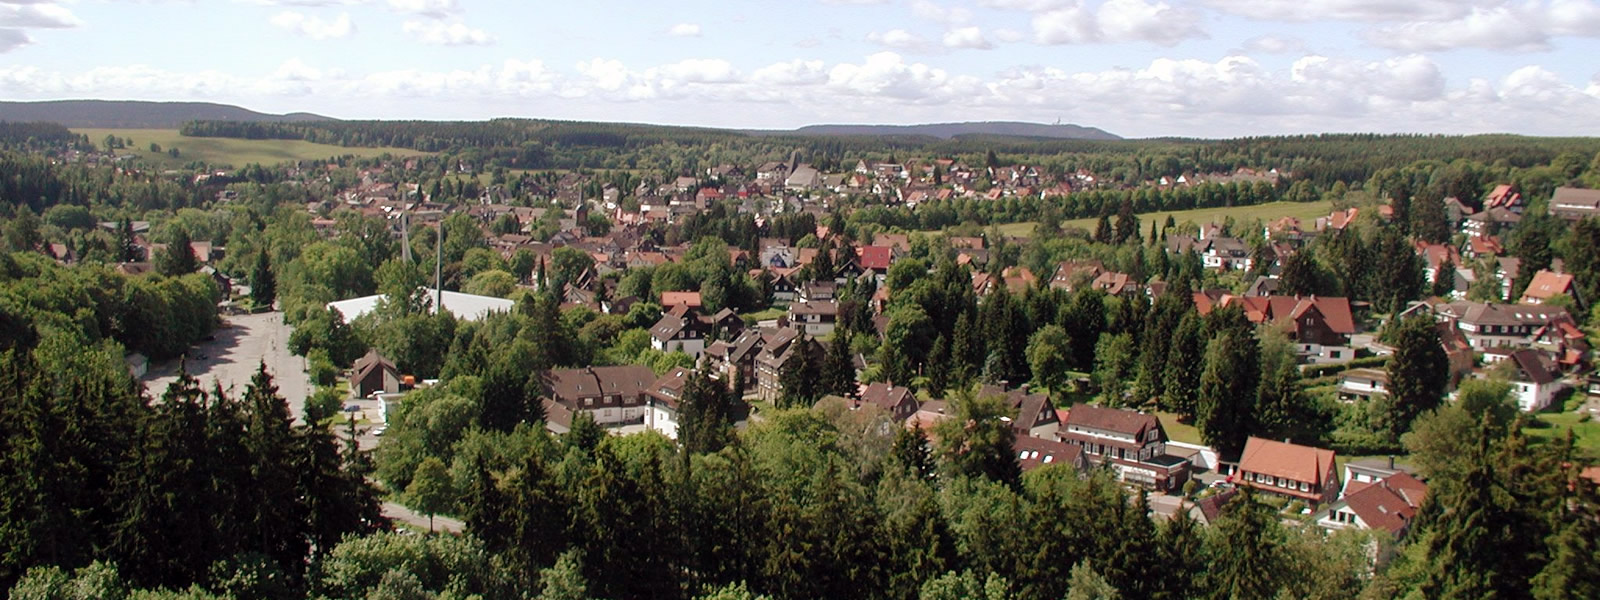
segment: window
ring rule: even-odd
[[[1307,482],[1299,482],[1299,490],[1302,492],[1310,492],[1310,487]]]
[[[592,398],[585,398],[584,401],[585,406],[593,406],[594,402],[594,398],[590,397]]]

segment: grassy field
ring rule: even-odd
[[[1143,224],[1140,234],[1145,235],[1148,231],[1148,222],[1153,218],[1164,222],[1169,214],[1177,223],[1192,222],[1198,224],[1220,222],[1230,215],[1236,220],[1257,219],[1268,221],[1288,216],[1298,218],[1305,222],[1328,214],[1332,208],[1330,200],[1306,203],[1277,202],[1261,205],[1158,212],[1138,215]],[[1022,236],[1031,235],[1035,225],[1034,221],[999,226],[1001,231],[1005,235]],[[1067,220],[1062,223],[1063,228],[1074,227],[1094,231],[1098,218]],[[1303,228],[1310,228],[1310,223],[1303,223]]]
[[[391,153],[398,155],[418,155],[427,153],[401,148],[369,148],[347,147],[294,140],[249,140],[225,138],[182,137],[177,130],[149,129],[93,129],[81,128],[72,131],[89,136],[89,140],[97,145],[109,135],[131,139],[132,145],[118,152],[138,155],[160,168],[178,167],[194,161],[201,161],[217,166],[228,166],[236,168],[252,163],[271,165],[288,161],[317,160],[347,155],[370,157]],[[181,156],[172,159],[165,151],[177,147]],[[150,152],[150,143],[158,144],[162,150],[161,154]]]

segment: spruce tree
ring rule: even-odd
[[[184,275],[198,270],[199,264],[191,246],[191,240],[185,228],[175,226],[166,248],[162,254],[157,257],[156,268],[162,275],[173,276]]]
[[[117,234],[117,261],[122,262],[138,262],[144,260],[143,250],[139,247],[137,237],[133,230],[132,222],[124,218],[118,225]]]
[[[271,307],[274,303],[276,298],[276,282],[275,277],[271,269],[270,260],[267,253],[264,249],[258,252],[251,275],[251,294],[253,302],[257,306]]]
[[[829,345],[819,370],[821,379],[820,384],[822,394],[830,394],[846,397],[855,397],[858,392],[855,366],[850,349],[852,338],[848,331],[838,331]],[[930,358],[930,365],[939,364],[939,369],[943,370],[943,363],[934,363]]]
[[[1272,598],[1276,596],[1286,575],[1279,568],[1282,561],[1282,532],[1275,511],[1254,498],[1254,492],[1247,488],[1225,507],[1223,517],[1213,526],[1206,553],[1213,559],[1203,586],[1209,589],[1210,597],[1219,599]]]
[[[1449,365],[1434,320],[1425,316],[1414,316],[1393,324],[1392,344],[1395,350],[1387,366],[1391,412],[1389,420],[1390,430],[1388,434],[1391,441],[1398,441],[1401,435],[1410,430],[1411,423],[1419,415],[1438,406],[1446,390],[1449,374]]]
[[[1189,311],[1183,317],[1169,342],[1166,364],[1162,379],[1161,403],[1164,410],[1177,414],[1182,421],[1191,422],[1195,419],[1198,390],[1202,373],[1206,342],[1202,335],[1202,320],[1197,311]]]
[[[1222,333],[1209,342],[1205,356],[1196,403],[1196,424],[1204,441],[1229,461],[1239,456],[1254,425],[1254,407],[1256,380],[1259,374],[1256,362],[1257,354],[1254,341],[1238,330],[1230,330]]]
[[[782,391],[780,406],[787,408],[808,407],[817,401],[824,392],[820,388],[820,366],[817,360],[814,342],[802,334],[792,342],[791,356],[784,362],[780,370],[780,384]]]

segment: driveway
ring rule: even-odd
[[[190,350],[186,364],[189,374],[199,380],[201,387],[209,393],[218,383],[230,396],[237,397],[243,394],[259,365],[264,363],[282,397],[286,398],[291,416],[298,422],[301,418],[305,398],[313,390],[306,372],[304,359],[290,353],[286,343],[293,328],[284,323],[280,311],[259,314],[226,316],[214,335],[214,340],[200,344]],[[175,381],[179,361],[174,360],[152,366],[142,379],[150,396],[158,400],[169,384]]]

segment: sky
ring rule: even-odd
[[[348,119],[466,119],[519,117],[776,129],[823,123],[917,123],[995,120],[1082,124],[1128,137],[1210,137],[1333,132],[1571,135],[1600,136],[1600,0],[0,0],[0,100],[109,99],[212,101],[273,113],[304,111]]]

